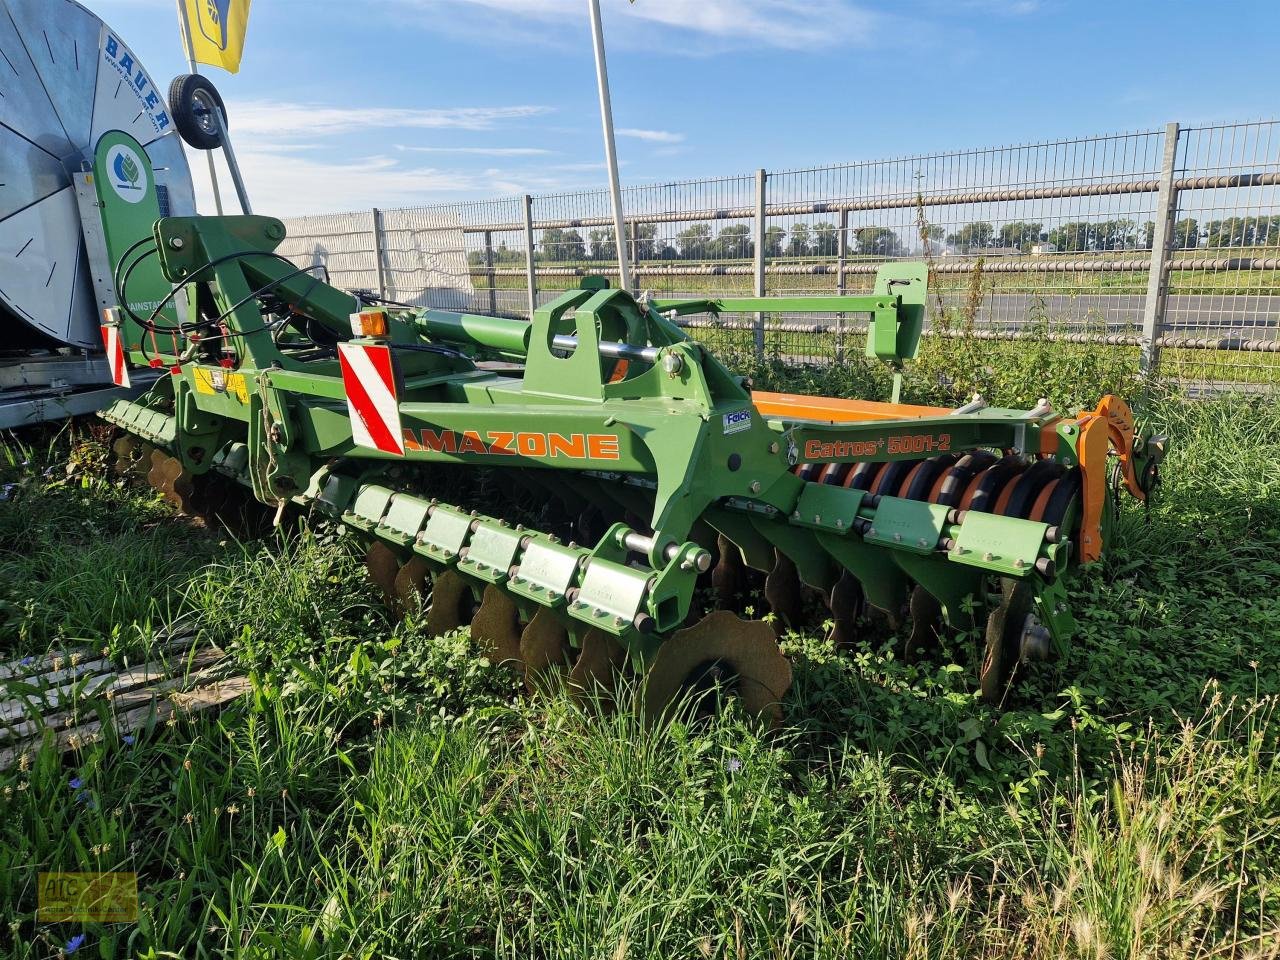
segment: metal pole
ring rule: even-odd
[[[766,217],[766,191],[767,175],[765,169],[758,169],[756,178],[755,253],[754,276],[754,295],[762,298],[766,294],[765,253]],[[757,359],[763,359],[765,346],[764,331],[764,313],[756,313],[754,320],[754,348]]]
[[[384,264],[382,220],[381,211],[375,207],[372,211],[372,227],[373,249],[376,267],[376,273],[379,296],[384,299],[387,297],[387,288]]]
[[[252,210],[245,185],[241,173],[230,139],[225,120],[220,110],[215,109],[211,111],[218,129],[221,145],[243,214],[247,216],[252,214]]]
[[[848,254],[848,242],[849,212],[845,209],[841,209],[837,241],[837,260],[836,291],[838,296],[843,296],[846,292],[846,286],[845,267]],[[836,316],[836,363],[844,363],[845,314],[839,312]]]
[[[629,291],[633,290],[632,278],[625,243],[626,234],[623,211],[610,95],[599,0],[587,0],[592,28],[603,133],[613,212],[615,247],[616,247],[622,288]]]
[[[484,254],[487,278],[489,289],[489,310],[491,314],[497,314],[496,283],[496,276],[494,270],[494,253],[492,239],[492,231],[486,230],[483,235],[484,239]]]
[[[188,62],[190,73],[195,74],[199,72],[194,53],[194,48],[184,0],[177,0],[180,27]],[[215,162],[212,150],[206,152],[216,211],[220,217],[224,214]]]
[[[531,320],[537,308],[537,294],[534,239],[532,211],[532,199],[531,195],[524,195],[524,223],[527,258],[527,287],[529,316]]]
[[[1167,301],[1169,264],[1178,204],[1178,190],[1174,187],[1175,170],[1180,134],[1179,123],[1173,122],[1166,125],[1163,158],[1152,241],[1151,260],[1144,310],[1141,340],[1140,369],[1145,376],[1152,376],[1157,373],[1159,364],[1159,337],[1163,327]]]

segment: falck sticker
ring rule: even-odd
[[[751,413],[748,409],[723,415],[723,432],[725,436],[733,435],[751,428]]]

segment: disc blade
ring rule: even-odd
[[[468,582],[454,570],[445,570],[434,575],[433,580],[430,606],[426,624],[429,635],[438,636],[458,630],[468,622],[465,607],[470,605],[471,593]]]
[[[147,480],[156,489],[164,492],[168,482],[167,464],[171,459],[165,451],[154,447],[149,450]]]
[[[425,560],[415,555],[399,567],[395,576],[393,593],[400,611],[417,610],[423,603],[427,594],[426,587],[430,569]]]
[[[568,667],[571,649],[567,629],[549,608],[540,608],[522,633],[520,640],[521,657],[525,665],[526,685],[531,694],[547,691],[555,685]]]
[[[800,577],[795,563],[779,551],[775,550],[776,563],[765,582],[765,596],[771,610],[783,624],[794,629],[800,626],[802,610],[802,597]]]
[[[781,699],[790,688],[792,680],[791,665],[778,648],[776,632],[770,624],[758,620],[746,621],[727,611],[716,611],[693,627],[678,631],[662,644],[646,676],[643,707],[646,722],[657,722],[680,697],[690,689],[689,685],[701,668],[718,663],[731,670],[737,681],[737,691],[747,711],[775,722],[781,719]]]
[[[521,636],[520,614],[517,605],[507,593],[496,585],[489,584],[484,590],[481,604],[471,622],[471,636],[485,656],[494,664],[505,664],[523,670],[520,644]]]
[[[580,704],[598,704],[603,707],[612,708],[619,678],[627,664],[627,653],[624,647],[611,635],[597,629],[592,629],[582,636],[581,650],[568,678],[571,696]]]
[[[1019,666],[1020,640],[1028,615],[1033,611],[1033,594],[1029,586],[1024,583],[1007,579],[1002,582],[1002,600],[992,611],[987,622],[982,664],[979,675],[981,700],[989,705],[998,706],[1002,704],[1015,680]]]
[[[712,582],[714,591],[718,600],[725,605],[733,605],[745,594],[747,587],[746,571],[741,552],[733,542],[722,534],[717,537],[719,559],[712,572]]]
[[[112,443],[112,450],[117,460],[113,465],[113,471],[118,474],[126,474],[132,472],[137,454],[138,442],[134,437],[128,434],[122,434]]]
[[[380,541],[375,541],[369,546],[365,559],[368,578],[379,590],[388,604],[393,603],[395,596],[395,582],[400,563],[393,551]]]
[[[135,449],[134,458],[132,462],[132,473],[136,476],[146,479],[152,466],[151,455],[155,448],[146,442],[140,442]]]
[[[833,627],[830,639],[837,649],[845,649],[856,644],[858,637],[857,622],[863,611],[865,604],[865,598],[859,582],[848,571],[844,571],[833,587],[827,599],[828,606],[832,613]]]
[[[944,624],[942,607],[939,600],[918,584],[911,593],[909,607],[911,620],[911,629],[900,651],[904,662],[914,662],[923,654],[927,654],[939,648]]]

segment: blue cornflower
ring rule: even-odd
[[[69,788],[73,790],[80,790],[83,785],[83,779],[76,777],[69,780]]]
[[[134,745],[136,741],[136,737],[133,735],[127,734],[122,737],[123,744],[130,746]]]
[[[24,667],[29,666],[34,662],[34,656],[27,656],[20,661],[20,665]]]
[[[86,935],[80,934],[69,940],[63,949],[63,953],[66,955],[74,954],[86,941]]]

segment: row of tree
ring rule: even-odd
[[[997,226],[987,221],[970,222],[950,233],[935,224],[925,228],[935,255],[951,250],[966,255],[1000,248],[1029,254],[1036,245],[1048,244],[1060,252],[1093,252],[1150,249],[1154,235],[1154,223],[1122,218],[1102,221],[1069,221],[1046,231],[1042,222],[1013,221]],[[629,254],[636,261],[750,259],[756,254],[753,232],[748,224],[732,224],[715,233],[709,223],[695,223],[677,233],[673,243],[658,236],[658,224],[635,224]],[[1216,219],[1202,224],[1195,218],[1182,218],[1174,226],[1173,246],[1180,249],[1280,245],[1280,215]],[[611,261],[617,258],[613,228],[590,229],[585,239],[578,229],[550,228],[542,231],[535,258],[555,262]],[[787,229],[775,225],[765,229],[764,255],[771,259],[786,257],[835,257],[839,251],[838,227],[829,221],[810,225],[799,221]],[[898,233],[887,227],[872,225],[852,229],[847,251],[851,255],[892,257],[908,250]],[[493,253],[495,265],[523,262],[524,253],[501,244]],[[479,251],[470,253],[471,263],[483,266],[485,254]]]
[[[1019,221],[1005,223],[997,229],[990,222],[971,222],[945,238],[959,251],[979,251],[986,248],[1010,248],[1028,252],[1037,244],[1048,243],[1059,251],[1106,251],[1151,248],[1154,236],[1154,223],[1148,220],[1140,226],[1132,218],[1101,221],[1071,221],[1045,232],[1042,223]],[[1174,225],[1172,246],[1179,249],[1266,246],[1280,244],[1280,214],[1210,220],[1202,225],[1198,219],[1189,217],[1178,220]]]

